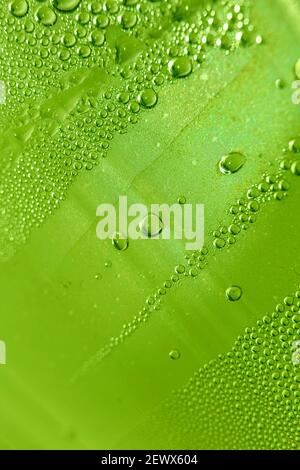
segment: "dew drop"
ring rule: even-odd
[[[222,174],[231,174],[235,173],[241,169],[244,165],[246,161],[246,158],[242,153],[238,152],[232,152],[222,157],[219,163],[219,168]]]
[[[186,202],[186,197],[184,195],[180,195],[177,200],[177,201],[180,205],[184,205]]]
[[[176,360],[180,359],[181,355],[179,351],[175,349],[173,350],[171,350],[169,354],[169,356],[172,360]]]
[[[285,83],[282,79],[278,78],[277,80],[276,78],[275,84],[278,89],[283,89],[285,85]]]
[[[226,241],[222,238],[216,238],[214,241],[214,246],[219,249],[221,249],[225,247],[226,245]]]
[[[91,33],[91,39],[94,45],[98,47],[102,46],[104,44],[105,40],[105,36],[103,32],[101,31],[96,30]]]
[[[151,238],[157,237],[162,231],[163,229],[163,223],[161,219],[155,214],[150,213],[142,220],[140,224],[140,228],[143,234],[148,237]]]
[[[119,251],[124,251],[128,249],[129,243],[128,239],[123,236],[122,234],[118,233],[117,233],[113,236],[112,241],[112,243],[115,248]]]
[[[81,0],[52,0],[52,3],[54,7],[58,10],[62,12],[69,12],[75,10],[78,6],[80,4]]]
[[[120,18],[121,23],[124,29],[130,29],[134,27],[136,25],[137,21],[137,17],[135,13],[130,11],[125,11],[121,17]]]
[[[139,101],[143,107],[147,108],[151,108],[155,106],[158,100],[158,97],[156,92],[152,89],[147,89],[143,91],[139,98]]]
[[[56,13],[50,8],[47,6],[41,6],[37,12],[36,16],[38,20],[39,21],[45,26],[51,26],[55,24],[57,19]]]
[[[234,302],[240,300],[240,299],[242,296],[242,289],[238,286],[230,286],[226,291],[226,296],[229,301]]]
[[[9,8],[12,14],[16,17],[22,17],[26,15],[28,11],[29,7],[27,0],[14,0],[14,1],[10,3]]]
[[[183,265],[177,265],[175,268],[175,272],[178,274],[184,274],[185,270],[185,266]]]
[[[296,153],[300,152],[300,137],[297,137],[289,142],[289,150],[294,152]]]
[[[192,70],[192,63],[190,59],[187,57],[183,56],[176,58],[176,59],[169,62],[169,68],[174,78],[183,78],[191,74]]]
[[[293,163],[291,167],[291,171],[294,175],[299,176],[300,176],[300,161],[298,160]]]
[[[75,36],[71,33],[69,33],[69,32],[65,34],[62,39],[62,43],[63,43],[65,47],[73,47],[75,45],[76,41],[76,40]]]

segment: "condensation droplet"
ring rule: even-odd
[[[27,0],[15,0],[9,4],[9,8],[11,13],[16,17],[22,17],[26,15],[29,9],[29,6]]]
[[[192,63],[189,57],[181,56],[183,57],[179,57],[174,60],[170,61],[169,66],[169,68],[172,74],[175,78],[183,78],[191,74],[192,70]]]
[[[44,6],[40,7],[36,14],[37,19],[45,26],[51,26],[55,24],[57,19],[57,15],[56,14],[52,9],[47,6]]]
[[[169,356],[172,360],[176,360],[180,359],[181,355],[179,351],[175,349],[173,350],[171,350],[169,354]]]
[[[54,7],[58,10],[62,12],[69,12],[75,10],[78,6],[80,4],[81,0],[52,0],[52,3]]]
[[[158,97],[156,92],[152,89],[145,89],[139,97],[139,101],[143,107],[147,108],[151,108],[155,106],[158,100]]]
[[[240,300],[240,299],[242,296],[242,289],[238,286],[230,286],[226,291],[226,296],[229,301],[234,302]]]
[[[124,251],[128,249],[129,243],[128,239],[121,234],[120,233],[116,233],[113,237],[112,239],[112,243],[115,248],[119,251]]]
[[[222,174],[231,174],[235,173],[241,169],[244,165],[246,161],[246,158],[242,153],[238,152],[232,152],[222,157],[219,163],[219,168]]]
[[[161,219],[155,214],[150,213],[142,220],[140,224],[140,228],[143,234],[148,237],[151,238],[157,237],[162,231],[163,229],[163,223]]]

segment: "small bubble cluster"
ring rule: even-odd
[[[262,177],[261,181],[249,188],[247,192],[233,204],[230,207],[228,213],[230,217],[230,223],[221,226],[213,232],[213,246],[217,251],[235,244],[240,234],[249,229],[256,221],[263,205],[273,200],[278,201],[282,201],[288,196],[290,189],[289,172],[296,176],[300,176],[300,136],[297,136],[290,140],[287,147],[283,149],[283,156],[279,160],[279,169],[273,173],[265,173]],[[238,168],[240,163],[244,164],[245,162],[240,153],[228,153],[229,156],[234,155],[234,159],[230,161],[230,165],[234,165],[234,168]],[[230,174],[235,173],[235,171],[222,171],[222,173]],[[220,161],[220,166],[224,164],[224,156]]]
[[[0,258],[6,259],[27,239],[32,229],[39,226],[59,208],[75,178],[84,170],[90,171],[104,163],[114,135],[126,133],[132,124],[137,123],[141,115],[159,105],[160,88],[185,78],[201,67],[211,48],[221,48],[226,55],[242,45],[255,45],[257,35],[250,20],[251,0],[208,0],[203,3],[193,0],[128,1],[122,0],[48,0],[44,1],[10,0],[0,13],[1,40],[0,69],[1,80],[5,82],[8,96],[0,114],[2,161],[2,170],[0,183],[1,207],[5,229],[0,240]]]
[[[183,388],[174,391],[154,416],[153,429],[160,424],[163,416],[164,425],[160,429],[167,429],[167,435],[163,436],[165,448],[177,448],[200,449],[300,450],[300,364],[292,361],[295,341],[300,339],[300,290],[286,297],[277,305],[273,312],[264,316],[254,326],[246,328],[244,333],[237,338],[231,350],[226,354],[220,354],[217,359],[212,361],[200,368]],[[163,434],[160,430],[160,440]]]
[[[169,291],[187,278],[192,279],[198,278],[202,271],[208,265],[210,256],[215,256],[222,248],[229,248],[236,243],[240,235],[255,223],[262,207],[267,203],[281,201],[287,197],[290,190],[290,176],[300,176],[300,136],[296,136],[289,141],[287,147],[283,149],[283,156],[279,156],[278,163],[279,169],[273,173],[265,173],[259,182],[251,186],[241,198],[231,205],[228,211],[230,222],[219,227],[212,233],[211,242],[212,248],[208,245],[199,250],[186,252],[184,262],[175,266],[174,271],[170,277],[158,288],[156,292],[148,297],[143,307],[130,322],[124,324],[120,334],[111,338],[108,344],[99,350],[95,356],[83,366],[82,373],[94,366],[108,355],[113,349],[121,344],[137,330],[140,326],[149,321],[152,315],[159,311],[164,298]],[[226,297],[229,302],[236,302],[241,300],[243,295],[243,286],[231,285],[225,292]],[[186,199],[185,195],[180,195],[177,200],[179,204],[186,204]],[[245,155],[239,152],[238,155]]]

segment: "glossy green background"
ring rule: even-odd
[[[213,230],[231,219],[226,213],[229,206],[267,171],[277,168],[283,146],[299,132],[299,108],[291,103],[291,83],[294,78],[293,66],[299,57],[299,16],[288,1],[255,1],[254,22],[265,38],[262,46],[240,50],[229,56],[214,50],[201,69],[187,79],[166,87],[160,92],[158,105],[125,135],[114,138],[108,159],[92,172],[80,174],[61,207],[10,260],[0,266],[1,309],[0,336],[7,344],[7,366],[0,366],[0,448],[150,448],[153,440],[151,427],[147,429],[148,417],[172,389],[183,386],[194,370],[228,349],[244,328],[274,309],[276,302],[296,288],[300,276],[299,225],[300,180],[291,176],[290,196],[282,202],[272,201],[263,208],[255,225],[241,236],[235,246],[210,257],[210,263],[196,279],[182,278],[163,300],[161,307],[149,320],[109,355],[73,382],[74,374],[139,312],[146,300],[184,258],[183,242],[175,241],[151,240],[131,242],[128,251],[118,253],[109,242],[97,241],[95,209],[100,203],[117,201],[119,195],[127,194],[130,202],[165,202],[171,204],[183,193],[189,202],[205,204],[206,245],[211,246]],[[222,155],[236,149],[243,151],[248,160],[241,171],[230,177],[218,174],[217,163]],[[244,294],[240,302],[228,303],[224,290],[233,283],[242,286]],[[179,361],[171,361],[168,352],[174,348],[182,353]],[[155,436],[155,446],[165,447],[163,430],[161,436]],[[281,91],[274,85],[277,78],[283,79],[287,85]],[[147,431],[141,434],[137,429],[142,423]],[[94,279],[99,272],[102,279]]]

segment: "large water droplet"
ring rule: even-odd
[[[40,7],[36,14],[37,19],[45,26],[50,26],[54,25],[57,19],[57,15],[56,14],[52,9],[45,5],[45,6]]]
[[[124,29],[128,29],[132,28],[136,25],[137,21],[137,17],[135,13],[131,11],[125,11],[121,17],[120,18],[121,23]]]
[[[128,248],[129,244],[129,243],[128,239],[123,237],[121,233],[117,233],[113,236],[112,241],[112,243],[115,248],[119,251],[124,251]]]
[[[156,92],[152,89],[147,89],[143,91],[139,98],[139,100],[143,107],[147,108],[151,108],[155,106],[158,100],[158,98]]]
[[[224,174],[231,174],[235,173],[241,169],[245,163],[246,162],[246,158],[242,153],[238,152],[232,152],[222,157],[219,163],[219,167],[220,171]]]
[[[300,176],[300,160],[296,161],[292,164],[291,169],[292,173],[297,176]]]
[[[141,221],[140,226],[141,232],[146,236],[150,238],[152,238],[156,237],[162,232],[163,228],[163,223],[161,219],[155,214],[150,213]]]
[[[226,291],[226,296],[229,301],[234,302],[240,300],[240,299],[242,296],[242,289],[238,286],[230,286]]]
[[[169,68],[172,74],[175,78],[183,78],[189,75],[192,71],[192,63],[189,57],[184,56],[180,57],[179,57],[174,60],[170,61],[169,66]]]
[[[296,137],[296,138],[290,141],[289,144],[289,150],[296,153],[300,152],[300,137]]]
[[[29,7],[27,0],[15,0],[9,4],[9,8],[12,14],[17,17],[22,17],[26,15],[28,11]]]
[[[80,4],[81,0],[52,0],[52,3],[54,7],[58,10],[63,12],[67,12],[75,10],[78,6]]]

